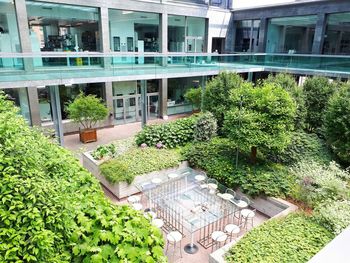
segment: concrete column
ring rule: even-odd
[[[234,14],[231,14],[231,16],[225,39],[224,50],[225,53],[233,53],[234,51],[235,39],[236,29],[236,25],[234,20],[233,19]]]
[[[37,89],[37,87],[28,87],[27,90],[29,106],[30,110],[31,122],[32,126],[41,126],[40,110],[38,94]]]
[[[205,21],[205,27],[204,44],[204,48],[203,52],[206,53],[210,51],[211,51],[211,45],[212,47],[211,39],[209,39],[209,18],[206,18]]]
[[[168,88],[168,79],[166,78],[164,78],[159,80],[160,83],[159,88],[159,107],[160,117],[164,119],[166,119],[168,118],[167,111],[167,106]]]
[[[168,15],[165,11],[164,13],[160,14],[160,19],[159,23],[160,27],[159,33],[160,45],[160,49],[159,51],[163,54],[167,54],[168,52]],[[162,59],[162,66],[166,66],[167,64],[167,56],[164,56]]]
[[[111,51],[110,46],[109,24],[109,17],[108,8],[106,7],[101,7],[100,10],[100,17],[99,30],[101,34],[100,37],[101,47],[101,51],[104,53],[108,53]],[[111,58],[107,57],[103,59],[103,64],[105,68],[110,68],[111,64]]]
[[[142,127],[144,127],[147,123],[147,80],[141,80],[141,111]]]
[[[32,51],[28,21],[28,17],[27,13],[26,4],[25,0],[15,0],[15,6],[17,22],[19,34],[19,38],[21,47],[21,51],[24,53],[31,53]],[[25,58],[23,59],[24,69],[28,71],[32,71],[34,69],[33,64],[33,60],[30,58]]]
[[[58,141],[61,146],[64,146],[64,142],[63,129],[61,112],[60,99],[59,92],[59,88],[56,84],[56,86],[51,86],[49,87],[50,91],[50,97],[52,110],[52,114],[54,123],[56,137],[58,138]]]
[[[267,18],[262,18],[260,21],[259,35],[258,52],[262,52],[260,53],[266,52],[267,33],[268,27],[268,22]]]
[[[248,82],[252,82],[253,80],[253,72],[248,72],[248,76],[247,80]]]
[[[327,23],[326,14],[324,13],[317,14],[319,15],[318,16],[315,31],[314,40],[312,48],[312,53],[315,54],[322,54],[324,39],[325,32],[326,28],[326,21]]]
[[[107,125],[114,125],[113,122],[114,109],[113,108],[113,93],[112,82],[106,82],[105,85],[105,97],[106,105],[109,111],[109,117],[108,115]]]

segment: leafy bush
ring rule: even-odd
[[[231,110],[225,115],[224,129],[229,138],[233,140],[242,149],[252,149],[252,160],[254,163],[256,156],[256,148],[260,148],[266,151],[281,151],[289,145],[291,137],[291,132],[294,128],[295,104],[289,94],[280,87],[272,84],[264,84],[264,86],[254,87],[250,84],[246,84],[231,94],[232,104]],[[243,106],[239,106],[243,98]]]
[[[291,142],[287,148],[281,153],[276,155],[276,154],[267,153],[268,158],[273,161],[282,163],[290,165],[304,160],[311,160],[327,164],[332,160],[331,156],[327,148],[322,140],[315,134],[309,134],[302,131],[297,131],[292,133],[292,137]]]
[[[196,88],[192,88],[188,89],[184,95],[185,99],[192,104],[195,108],[199,109],[201,108],[202,94],[202,88],[200,87]]]
[[[266,80],[263,82],[267,83],[271,83],[280,86],[288,92],[294,100],[296,104],[296,114],[294,124],[297,129],[304,129],[305,127],[305,121],[307,110],[306,112],[305,99],[305,95],[302,86],[298,86],[293,76],[289,74],[283,73],[279,73],[275,75],[270,74]]]
[[[328,230],[314,222],[312,218],[299,214],[293,214],[281,219],[272,219],[260,226],[251,230],[235,245],[231,248],[226,256],[227,262],[244,263],[249,263],[254,262],[258,263],[273,262],[280,263],[284,262],[303,263],[307,262],[311,258],[330,241],[332,240],[333,236]]]
[[[332,162],[328,165],[322,165],[318,163],[311,161],[303,161],[294,166],[291,170],[292,174],[298,179],[300,187],[300,193],[294,198],[300,199],[305,202],[310,206],[314,207],[328,200],[341,200],[346,198],[348,190],[347,187],[347,182],[349,180],[350,176],[349,172],[343,170],[334,162]]]
[[[215,118],[212,113],[208,112],[207,112],[200,115],[194,129],[194,139],[197,141],[208,141],[213,137],[216,135],[217,129],[217,122]]]
[[[333,201],[325,203],[321,205],[315,210],[314,215],[315,219],[322,225],[326,228],[331,231],[336,235],[342,232],[346,228],[350,225],[350,200],[345,200],[343,201]]]
[[[192,166],[205,170],[209,176],[215,178],[221,183],[233,189],[240,187],[243,192],[249,195],[255,196],[263,194],[270,196],[283,196],[289,193],[295,181],[288,172],[282,165],[278,165],[271,163],[262,162],[262,163],[254,166],[244,163],[239,162],[238,168],[235,167],[236,147],[232,142],[227,139],[215,138],[210,141],[205,143],[196,143],[183,149],[183,154]],[[239,158],[242,159],[242,154]]]
[[[321,133],[320,129],[322,126],[325,109],[329,99],[333,93],[336,86],[330,82],[326,77],[315,76],[311,78],[307,78],[305,82],[303,87],[306,98],[306,110],[307,108],[306,122],[309,131]]]
[[[147,173],[177,166],[182,159],[180,154],[178,150],[159,149],[153,148],[134,148],[114,159],[107,161],[100,165],[101,173],[109,182],[114,183],[126,181],[126,182],[131,183],[134,179],[135,176],[140,175]]]
[[[106,199],[96,179],[81,166],[76,158],[66,150],[53,143],[36,131],[28,127],[23,119],[16,114],[17,109],[0,94],[0,176],[1,180],[0,201],[0,262],[45,262],[49,263],[70,262],[164,262],[162,234],[141,214],[125,206],[116,206]]]
[[[350,83],[346,83],[348,84],[342,86],[331,98],[328,103],[325,115],[325,136],[333,151],[342,161],[346,163],[350,163],[350,102]]]
[[[221,72],[220,74],[212,79],[206,83],[206,85],[203,96],[203,110],[212,112],[216,119],[217,119],[218,125],[221,128],[223,124],[224,118],[225,113],[232,107],[232,101],[229,95],[231,91],[240,88],[244,82],[241,76],[235,73]]]
[[[134,138],[129,139],[119,140],[107,145],[101,145],[97,147],[97,149],[92,152],[91,155],[95,160],[101,160],[107,158],[114,158],[121,154],[122,154],[130,149],[134,144]]]
[[[157,143],[161,142],[165,147],[170,148],[174,148],[185,144],[188,142],[193,141],[194,137],[194,128],[198,118],[197,114],[193,116],[176,120],[175,121],[162,124],[151,125],[147,126],[140,132],[136,136],[136,144],[140,146],[141,144],[145,144],[148,146],[156,146]]]
[[[75,122],[82,125],[86,129],[90,129],[95,126],[97,122],[106,118],[108,114],[108,108],[103,104],[102,100],[98,98],[94,95],[85,95],[82,93],[76,97],[74,101],[67,106],[67,110],[69,118]]]

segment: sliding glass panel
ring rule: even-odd
[[[29,106],[27,88],[12,88],[10,89],[0,89],[0,91],[4,91],[8,100],[13,101],[13,102],[19,109],[19,114],[20,114],[25,118],[29,125],[30,124],[31,124],[30,110]]]

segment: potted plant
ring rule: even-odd
[[[84,143],[92,142],[97,141],[97,135],[95,126],[97,122],[106,118],[108,114],[108,108],[103,104],[102,100],[98,98],[94,95],[87,95],[87,96],[81,93],[75,98],[75,100],[67,106],[67,110],[68,116],[71,119],[75,122],[82,125],[83,129],[79,127],[80,141]]]

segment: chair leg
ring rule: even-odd
[[[182,241],[180,239],[180,253],[182,259]]]
[[[167,253],[169,245],[169,241],[167,242],[166,253]]]

